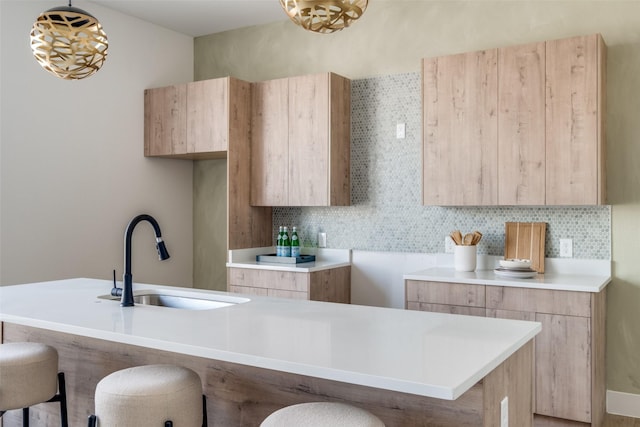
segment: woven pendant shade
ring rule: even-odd
[[[311,31],[319,33],[332,33],[343,29],[347,27],[362,16],[368,4],[368,0],[280,0],[281,5],[291,20],[305,29]]]
[[[102,67],[107,55],[108,43],[106,35],[97,19],[85,11],[71,6],[63,6],[48,10],[40,15],[34,24],[31,31],[31,46],[34,57],[44,69],[62,79],[71,80],[83,79],[92,75]]]

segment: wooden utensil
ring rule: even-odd
[[[480,241],[483,235],[482,234],[482,233],[476,230],[476,231],[473,232],[473,239],[471,244],[473,245],[477,245]]]
[[[451,240],[452,239],[456,245],[461,245],[464,243],[462,242],[463,238],[461,232],[458,230],[456,230],[450,233]]]
[[[472,245],[473,239],[474,239],[474,235],[471,233],[467,233],[466,235],[465,233],[463,240],[463,244],[468,246]]]

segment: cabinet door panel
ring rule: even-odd
[[[329,159],[329,79],[328,74],[305,76],[289,78],[289,168],[289,206],[329,206],[329,190],[328,185]]]
[[[186,112],[187,92],[186,85],[177,85],[167,87],[148,89],[144,91],[144,112],[145,116],[144,123],[144,156],[165,156],[179,154],[186,154],[187,150],[186,139],[186,131],[187,125]]]
[[[498,200],[500,205],[545,205],[545,42],[499,49],[498,82],[498,100],[499,104],[498,125]]]
[[[494,49],[423,60],[423,103],[424,124],[423,147],[423,204],[428,205],[497,205],[497,50]]]
[[[602,141],[600,135],[600,121],[599,75],[602,71],[600,65],[600,36],[594,35],[547,42],[546,117],[546,142],[547,146],[546,163],[546,181],[547,205],[573,205],[602,203],[599,186],[602,163],[600,159]]]
[[[289,206],[288,169],[289,165],[288,132],[289,123],[288,116],[288,79],[279,79],[269,81],[254,83],[252,90],[251,181],[251,204],[255,206]]]
[[[575,420],[585,422],[591,422],[591,331],[589,318],[536,313],[536,321],[542,322],[542,331],[536,337],[536,348],[535,352],[536,368],[536,413],[544,415]]]
[[[228,93],[229,79],[222,78],[188,83],[187,88],[187,153],[204,153],[226,151],[228,147],[228,131],[229,123],[228,114],[229,98]]]

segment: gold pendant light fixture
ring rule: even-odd
[[[368,0],[280,0],[281,5],[291,20],[305,29],[314,32],[327,34],[344,29],[362,16],[368,4]]]
[[[32,52],[35,58],[44,69],[60,78],[68,80],[77,80],[91,76],[101,68],[107,56],[108,42],[107,37],[100,23],[95,17],[83,10],[71,6],[71,1],[68,6],[62,6],[49,9],[41,14],[33,25],[30,35]]]

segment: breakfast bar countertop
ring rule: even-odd
[[[261,297],[156,285],[134,283],[134,293],[149,291],[203,299],[246,298],[250,301],[210,310],[190,310],[144,305],[121,307],[119,301],[107,299],[113,282],[105,280],[79,278],[65,280],[0,287],[0,321],[71,334],[263,368],[429,397],[452,400],[459,397],[534,337],[541,329],[540,323],[342,304]]]

